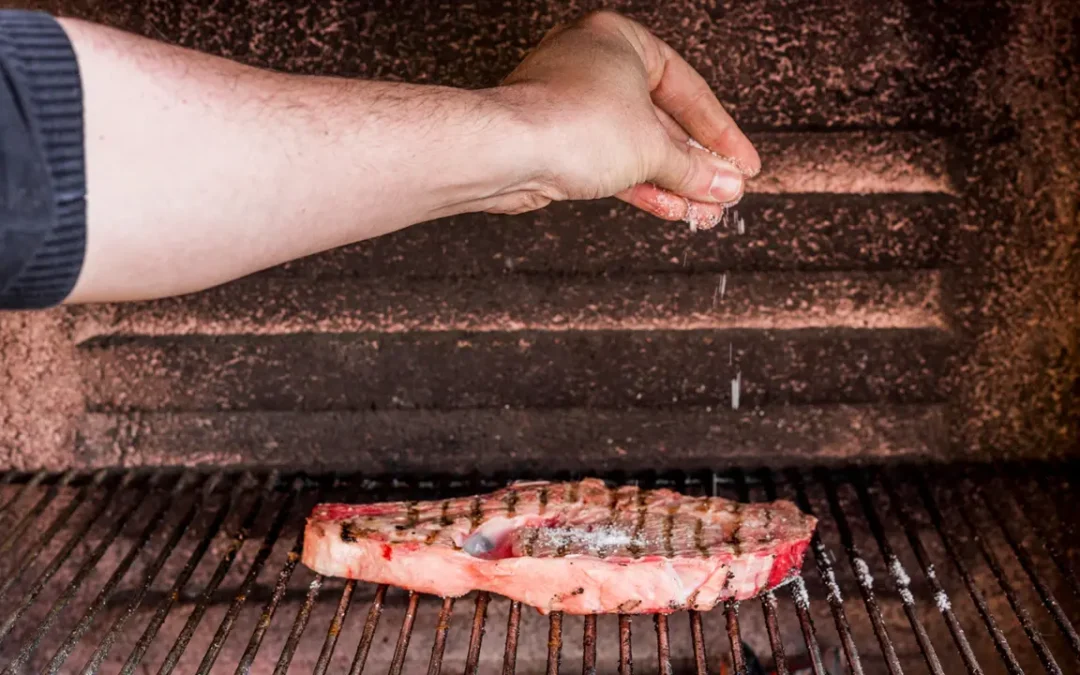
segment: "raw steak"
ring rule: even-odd
[[[456,597],[477,589],[496,592],[548,612],[589,613],[667,613],[684,608],[708,610],[721,600],[749,598],[783,582],[798,572],[817,520],[786,501],[744,504],[721,498],[683,496],[668,489],[644,490],[631,486],[610,489],[598,478],[567,483],[521,482],[487,495],[426,502],[399,502],[362,505],[324,504],[316,506],[307,523],[302,561],[317,573],[388,584],[434,595]]]

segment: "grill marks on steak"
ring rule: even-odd
[[[598,479],[566,483],[519,483],[487,495],[438,501],[355,505],[326,504],[315,507],[305,534],[304,563],[320,573],[368,580],[446,596],[457,596],[478,588],[500,593],[547,611],[561,610],[573,613],[671,611],[682,608],[709,609],[719,600],[747,598],[779,583],[798,570],[816,521],[788,502],[742,504],[721,498],[684,496],[667,489],[643,490],[631,485],[612,489]]]

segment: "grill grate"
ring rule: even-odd
[[[1076,672],[1080,651],[1076,629],[1080,596],[1074,564],[1080,549],[1072,522],[1074,464],[1019,466],[997,471],[978,467],[859,469],[836,471],[733,471],[702,476],[650,476],[639,482],[750,500],[788,498],[822,518],[801,579],[752,601],[726,604],[713,612],[617,618],[617,646],[602,639],[604,618],[548,616],[546,644],[534,639],[532,609],[480,592],[470,600],[436,602],[382,586],[374,587],[364,619],[349,620],[354,600],[372,592],[368,584],[323,578],[298,565],[304,513],[318,500],[411,498],[491,489],[501,481],[374,481],[357,477],[152,471],[9,475],[0,476],[0,570],[0,653],[4,672],[296,672],[402,673],[426,666],[428,675],[452,672],[474,675],[499,662],[502,674],[577,671],[563,660],[568,648],[581,660],[582,673],[652,671],[660,674],[755,673],[763,661],[777,674],[904,673]],[[436,614],[428,657],[410,649],[422,617]],[[498,647],[483,642],[494,610],[506,610],[506,635]],[[405,605],[400,624],[382,621],[389,608]],[[471,624],[455,615],[455,608],[472,611]],[[656,639],[640,637],[647,620]]]

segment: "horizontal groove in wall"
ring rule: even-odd
[[[553,410],[394,411],[342,413],[222,413],[88,414],[80,426],[76,456],[77,466],[201,465],[305,466],[309,470],[353,467],[371,474],[412,472],[461,474],[470,472],[583,470],[702,469],[729,462],[841,462],[855,460],[887,461],[923,457],[943,458],[948,453],[944,405],[874,406],[829,406],[793,406],[736,410],[704,407],[663,410]]]
[[[380,280],[367,283],[325,282],[311,285],[298,280],[252,279],[182,298],[129,305],[84,308],[75,314],[75,337],[80,342],[107,335],[276,335],[308,332],[327,333],[476,332],[638,330],[789,330],[819,328],[892,329],[948,329],[942,301],[942,273],[934,270],[887,273],[838,273],[639,275],[621,279],[603,278],[558,279],[526,277],[422,281]]]
[[[960,226],[960,204],[953,196],[920,194],[858,195],[748,195],[731,213],[726,224],[709,231],[691,232],[685,223],[667,223],[615,199],[554,203],[543,209],[513,217],[479,213],[457,216],[415,226],[378,238],[298,260],[261,272],[260,276],[317,279],[340,277],[458,278],[499,274],[552,274],[557,275],[676,272],[846,271],[931,268],[949,265],[955,257],[951,244]]]
[[[911,403],[943,401],[948,393],[943,376],[954,350],[952,336],[935,330],[808,330],[800,331],[631,331],[484,333],[424,333],[380,335],[304,334],[277,336],[180,336],[101,338],[85,344],[79,364],[90,411],[187,411],[453,409],[484,408],[653,407],[732,404],[731,381],[738,376],[742,406],[829,403]]]

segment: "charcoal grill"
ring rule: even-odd
[[[703,234],[655,220],[613,200],[562,204],[520,217],[466,215],[298,261],[202,294],[165,301],[0,316],[0,672],[492,674],[752,674],[759,663],[781,675],[1080,672],[1076,468],[1080,411],[1080,261],[1075,200],[1080,191],[1080,157],[1074,140],[1080,92],[1075,63],[1080,4],[1069,0],[845,1],[617,0],[605,3],[650,25],[699,69],[761,151],[765,166],[727,226]],[[495,489],[512,478],[590,476],[748,499],[790,498],[822,519],[800,579],[758,600],[669,617],[547,616],[486,593],[449,601],[314,575],[298,562],[300,523],[313,502],[437,498]],[[16,0],[277,70],[481,87],[495,84],[550,27],[601,3],[230,0]]]
[[[2,492],[4,582],[0,587],[0,646],[4,673],[37,672],[268,672],[439,673],[593,673],[752,673],[755,662],[777,673],[967,673],[1076,672],[1080,651],[1076,630],[1080,596],[1074,564],[1078,546],[1072,513],[1076,464],[1005,467],[996,473],[979,467],[862,469],[838,471],[768,470],[639,477],[636,482],[750,500],[788,498],[823,517],[801,577],[759,599],[724,605],[706,613],[680,612],[668,616],[540,617],[533,609],[485,593],[445,600],[363,583],[323,578],[298,565],[303,517],[316,500],[418,499],[492,489],[501,481],[451,479],[407,482],[347,476],[152,471],[4,474]]]

